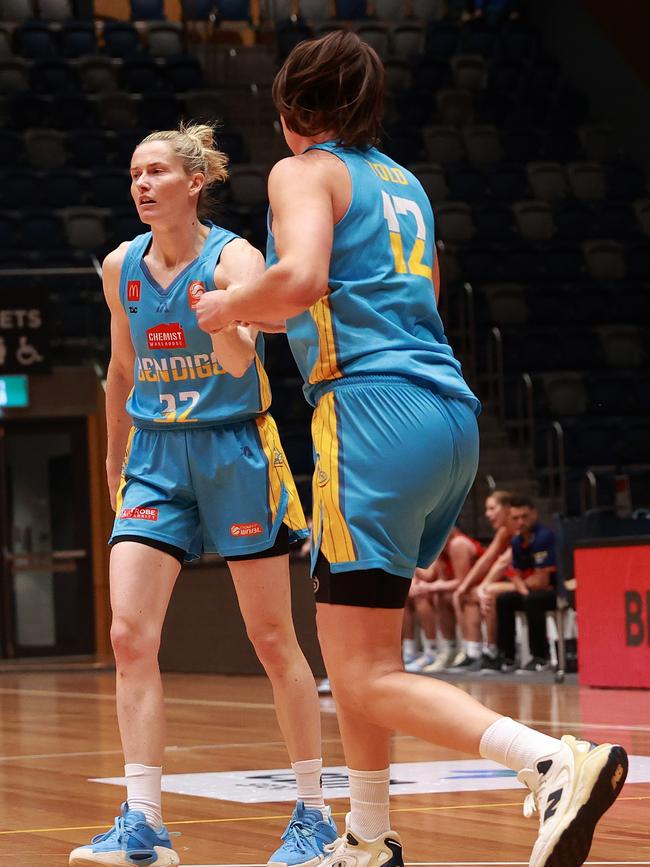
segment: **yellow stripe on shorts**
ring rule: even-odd
[[[342,374],[339,368],[335,342],[331,309],[329,295],[321,298],[311,307],[309,311],[317,327],[319,338],[319,356],[309,376],[309,382],[313,384],[320,381],[340,378]]]
[[[276,423],[270,414],[266,413],[255,419],[263,449],[267,458],[269,479],[269,505],[274,522],[277,515],[282,494],[282,484],[288,492],[288,501],[287,508],[283,521],[291,531],[305,529],[307,524],[292,474],[282,447]]]
[[[313,513],[314,537],[316,541],[321,530],[321,513],[322,523],[321,551],[330,563],[349,562],[357,559],[352,537],[342,510],[339,477],[339,445],[334,392],[327,392],[320,400],[314,414],[312,429],[316,451],[319,456],[313,479]]]
[[[255,357],[255,364],[258,376],[260,395],[260,407],[261,411],[266,411],[271,403],[271,391],[268,377],[264,367],[259,357],[256,352]]]
[[[125,472],[132,446],[132,443],[136,428],[132,425],[128,435],[122,467],[122,471],[120,481],[116,495],[116,514],[118,518],[122,508],[123,500],[123,495],[126,482]]]

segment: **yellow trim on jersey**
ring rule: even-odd
[[[309,376],[309,383],[313,384],[320,381],[340,378],[342,374],[338,363],[329,295],[321,298],[311,307],[309,311],[317,327],[319,338],[319,356]]]
[[[126,480],[125,473],[132,446],[132,443],[136,429],[133,425],[128,435],[122,467],[120,481],[116,495],[116,514],[118,518],[122,508],[124,489],[126,485]]]
[[[321,531],[322,521],[321,551],[330,563],[349,562],[357,559],[352,537],[342,510],[339,477],[339,445],[334,392],[327,392],[320,400],[315,411],[312,424],[312,431],[318,459],[313,478],[313,535],[316,542]]]
[[[403,274],[409,273],[405,261],[401,234],[398,232],[389,231],[390,243],[394,259],[396,273]]]
[[[271,403],[271,391],[268,377],[264,367],[259,357],[256,352],[255,357],[255,364],[258,376],[260,395],[260,407],[261,411],[266,411],[269,407]]]
[[[286,489],[288,496],[287,508],[283,521],[290,530],[296,531],[305,529],[307,524],[292,474],[282,447],[276,423],[269,413],[255,418],[263,450],[267,458],[268,466],[269,492],[269,505],[274,522],[277,515],[282,494],[282,485]]]

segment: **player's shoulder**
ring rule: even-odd
[[[126,241],[120,244],[106,255],[103,261],[102,266],[104,273],[108,272],[113,274],[120,271],[122,266],[130,244],[130,242]]]
[[[332,167],[341,164],[340,160],[327,151],[319,150],[312,150],[301,154],[283,158],[274,165],[269,175],[269,186],[291,184],[313,183],[320,177],[326,177],[331,173]]]
[[[535,540],[536,544],[540,545],[553,544],[555,541],[555,534],[551,527],[541,524],[536,526],[535,535]]]

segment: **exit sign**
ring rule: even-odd
[[[21,407],[25,407],[29,406],[28,377],[25,375],[11,375],[7,376],[0,376],[0,408],[5,407],[10,408]]]

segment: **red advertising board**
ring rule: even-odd
[[[575,576],[577,580],[576,605],[578,623],[579,681],[582,685],[606,687],[650,687],[650,539],[644,538],[613,539],[579,543],[574,552]]]

